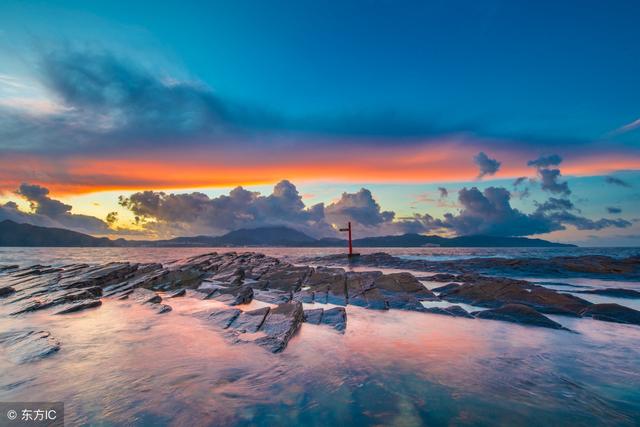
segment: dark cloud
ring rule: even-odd
[[[488,155],[483,152],[479,152],[474,158],[474,161],[479,169],[478,180],[488,175],[493,175],[500,169],[501,163],[495,159],[490,158]]]
[[[546,191],[556,194],[562,194],[567,195],[571,194],[571,190],[570,190],[567,182],[559,182],[559,180],[561,173],[559,169],[540,169],[538,170],[541,181],[541,188]]]
[[[617,207],[607,207],[607,212],[611,214],[618,214],[622,213],[622,209]]]
[[[433,224],[454,230],[457,235],[469,235],[482,234],[500,236],[522,236],[545,233],[562,229],[561,225],[549,220],[542,213],[526,214],[510,206],[511,193],[504,188],[490,187],[481,192],[478,188],[474,187],[470,189],[464,188],[459,191],[458,198],[462,208],[458,215],[449,213],[444,215],[444,221]]]
[[[514,187],[518,187],[520,184],[524,183],[527,179],[527,177],[518,177],[515,181],[514,179],[513,185]]]
[[[547,201],[537,204],[537,212],[545,212],[561,210],[574,210],[575,208],[574,204],[570,200],[566,199],[562,199],[550,197]]]
[[[548,217],[555,222],[565,224],[572,225],[579,230],[599,230],[610,227],[625,228],[633,225],[629,221],[622,219],[606,219],[604,218],[596,220],[592,220],[566,211],[561,211],[549,215]]]
[[[611,176],[607,176],[606,175],[605,180],[606,183],[620,186],[630,188],[631,184],[621,179]]]
[[[417,215],[414,219],[414,223],[419,224],[423,227],[423,231],[436,231],[447,230],[457,235],[474,235],[481,234],[501,236],[526,236],[551,232],[565,229],[567,224],[582,230],[598,230],[609,227],[625,228],[632,224],[624,219],[613,220],[605,219],[593,220],[577,215],[571,211],[580,212],[569,199],[551,198],[542,203],[538,203],[535,211],[528,214],[512,207],[510,203],[511,195],[507,189],[499,187],[490,187],[482,191],[475,187],[470,189],[464,188],[459,191],[458,198],[462,208],[458,214],[449,213],[445,214],[443,219],[437,219],[427,214],[421,216]]]
[[[538,168],[547,168],[553,166],[558,166],[562,162],[562,158],[557,154],[553,154],[548,156],[541,156],[534,160],[529,161],[526,165]]]
[[[332,233],[332,228],[324,221],[324,204],[317,204],[307,209],[294,185],[288,181],[282,181],[275,186],[271,195],[263,196],[256,192],[252,192],[240,187],[233,189],[229,194],[213,198],[198,192],[179,194],[149,191],[135,193],[126,198],[120,197],[120,204],[133,212],[135,216],[146,222],[146,227],[155,232],[171,235],[183,233],[194,234],[221,234],[225,232],[242,228],[250,228],[274,225],[285,225],[316,236]]]
[[[448,197],[449,193],[447,189],[443,187],[438,187],[439,195],[440,199],[443,199]]]
[[[39,185],[23,183],[15,193],[27,200],[30,204],[32,212],[24,212],[20,210],[15,202],[8,202],[0,208],[0,220],[9,219],[17,222],[49,227],[53,227],[66,228],[85,233],[94,234],[107,234],[113,232],[107,223],[98,218],[89,215],[75,214],[71,213],[72,206],[63,203],[50,197],[48,189]]]
[[[328,220],[333,223],[341,225],[348,221],[354,221],[363,226],[368,227],[377,227],[384,223],[393,221],[395,213],[390,211],[382,211],[379,205],[374,199],[370,191],[363,188],[356,193],[343,193],[341,197],[338,201],[327,206],[325,211]]]

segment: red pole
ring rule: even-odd
[[[349,248],[349,256],[351,256],[353,255],[352,244],[352,235],[351,222],[348,222],[348,230]]]
[[[342,232],[346,232],[348,231],[349,254],[349,257],[352,257],[353,255],[352,240],[352,231],[351,222],[348,222],[348,228],[342,228],[338,230]]]

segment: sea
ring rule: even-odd
[[[391,310],[382,312],[347,305],[347,329],[343,335],[326,326],[303,325],[283,353],[273,354],[251,344],[232,344],[218,331],[192,315],[222,304],[216,301],[180,298],[170,301],[174,311],[162,316],[136,303],[105,298],[101,307],[59,317],[40,312],[18,317],[10,316],[0,301],[0,331],[24,328],[50,331],[61,343],[61,350],[52,356],[24,365],[10,359],[0,350],[0,402],[64,402],[66,425],[125,426],[600,426],[640,426],[640,330],[638,326],[559,316],[549,316],[572,331],[538,328],[491,320],[456,318],[433,314]],[[0,248],[0,264],[53,264],[122,262],[164,262],[207,252],[256,251],[294,262],[344,251],[333,248]],[[596,255],[623,257],[640,255],[640,248],[377,248],[358,250],[362,253],[385,252],[408,259],[451,260],[479,257],[538,257]],[[560,282],[581,288],[618,287],[640,290],[640,283],[621,279],[561,278],[528,278],[551,287]],[[640,310],[639,301],[580,295],[595,302],[615,302]],[[254,300],[248,309],[265,305]],[[426,287],[443,285],[425,280]]]

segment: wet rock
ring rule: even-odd
[[[236,318],[231,325],[231,327],[241,333],[254,333],[258,331],[263,324],[270,310],[270,307],[264,307],[255,310],[242,312]]]
[[[578,291],[574,291],[575,293],[590,294],[600,295],[621,298],[640,299],[640,292],[634,290],[617,288],[608,288],[604,289],[598,289]]]
[[[431,288],[432,292],[442,293],[443,292],[447,292],[451,291],[460,287],[461,285],[457,283],[449,283],[449,284],[435,288]]]
[[[383,275],[382,272],[376,271],[372,271],[368,272],[350,272],[346,273],[345,285],[348,298],[350,303],[355,300],[364,295],[364,293],[375,288],[377,280]]]
[[[55,313],[58,315],[71,313],[81,311],[86,309],[98,307],[102,304],[101,300],[98,299],[94,300],[87,300],[76,303],[69,306]]]
[[[167,298],[173,298],[182,297],[186,295],[186,289],[182,288],[181,288],[168,293],[167,296]]]
[[[318,325],[321,322],[324,310],[325,309],[319,308],[318,309],[314,309],[304,310],[304,317],[303,321],[307,323]]]
[[[162,314],[167,313],[172,311],[172,307],[170,305],[164,304],[154,304],[154,310],[155,310],[157,314]]]
[[[25,331],[13,331],[0,333],[0,346],[2,346],[7,356],[16,363],[26,363],[35,361],[44,358],[53,354],[60,350],[60,343],[51,336],[50,332],[44,331],[27,330]]]
[[[303,303],[314,303],[314,292],[312,291],[304,289],[294,294],[293,299],[295,301],[297,301]]]
[[[341,307],[336,307],[324,311],[321,318],[321,323],[332,326],[335,329],[341,332],[345,331],[347,321],[345,308]]]
[[[230,305],[238,305],[247,304],[252,301],[254,294],[253,290],[250,286],[242,285],[244,286],[230,287],[221,287],[211,292],[207,298],[212,298]]]
[[[5,287],[0,287],[0,297],[5,297],[12,294],[16,292],[14,288],[9,286],[3,286]]]
[[[163,300],[159,295],[152,291],[144,288],[136,288],[130,295],[129,293],[129,298],[135,300],[135,301],[143,304],[154,303],[159,303]]]
[[[264,302],[272,304],[282,304],[291,301],[291,293],[289,292],[273,290],[258,290],[254,288],[254,299]]]
[[[584,309],[580,314],[584,317],[591,317],[597,320],[620,323],[629,324],[640,325],[640,311],[635,310],[618,304],[610,303],[603,304],[594,304]]]
[[[457,305],[446,307],[428,307],[423,310],[428,313],[446,315],[456,317],[474,318],[474,316],[469,313],[461,307]]]
[[[308,277],[312,270],[310,267],[298,267],[290,265],[285,265],[268,271],[260,277],[260,281],[266,282],[268,288],[290,292],[296,292],[300,289],[303,282]]]
[[[419,281],[411,273],[395,273],[383,275],[377,278],[374,283],[375,287],[382,290],[412,294],[416,297],[424,299],[436,299],[438,298]]]
[[[208,317],[208,321],[223,329],[228,328],[236,319],[240,314],[242,310],[236,309],[219,309],[210,313]]]
[[[298,329],[303,320],[303,311],[302,304],[298,302],[293,301],[288,303],[282,304],[270,310],[260,330],[267,335],[256,339],[254,342],[275,353],[285,349],[289,341]]]
[[[563,314],[577,316],[585,308],[592,304],[583,299],[522,281],[504,278],[489,278],[485,277],[473,284],[467,283],[456,288],[441,293],[440,298],[453,302],[460,302],[490,308],[498,308],[506,304],[521,304],[529,306],[542,313],[555,314]]]
[[[527,325],[543,327],[555,329],[564,329],[560,324],[550,319],[529,306],[518,304],[507,304],[500,308],[475,312],[471,313],[478,318],[485,319],[499,320]]]
[[[245,270],[234,266],[230,266],[229,268],[224,269],[213,275],[211,279],[217,281],[227,283],[234,285],[240,285],[244,279],[245,275]]]

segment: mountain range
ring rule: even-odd
[[[0,246],[35,247],[190,247],[263,247],[269,246],[282,247],[343,247],[347,244],[346,240],[335,238],[317,239],[299,231],[282,226],[278,226],[235,230],[221,236],[204,236],[182,237],[166,240],[128,240],[122,239],[112,240],[105,237],[100,238],[66,229],[42,227],[28,224],[20,224],[7,219],[0,223]],[[436,236],[412,234],[362,238],[353,240],[354,247],[423,247],[427,246],[448,247],[567,247],[572,245],[550,242],[545,240],[516,237],[487,236],[479,235],[448,238]]]

